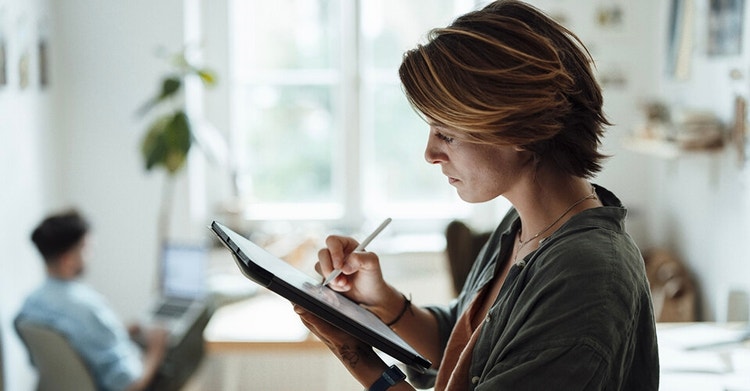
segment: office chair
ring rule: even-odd
[[[454,295],[460,293],[470,270],[481,249],[490,237],[491,232],[475,232],[466,224],[458,220],[454,220],[449,223],[445,230],[447,258],[453,287]]]
[[[643,256],[652,296],[655,320],[659,322],[692,322],[697,320],[696,308],[697,304],[697,292],[692,278],[686,266],[670,251],[660,248],[654,248],[643,252]]]
[[[86,366],[78,354],[63,336],[48,327],[37,325],[27,321],[20,321],[15,324],[18,331],[29,352],[32,362],[38,371],[39,377],[37,391],[62,390],[96,391],[94,379]]]

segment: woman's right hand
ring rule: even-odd
[[[320,250],[318,254],[318,262],[314,268],[323,276],[327,276],[338,266],[343,272],[329,284],[330,288],[343,294],[355,302],[364,306],[389,326],[396,325],[394,329],[398,334],[432,361],[438,364],[443,356],[438,334],[438,325],[435,316],[427,310],[411,305],[404,295],[384,280],[378,256],[371,252],[352,252],[359,244],[354,238],[339,236],[329,236],[325,242],[327,247]],[[336,341],[335,336],[327,334],[319,329],[313,331],[320,333],[322,339],[327,337],[332,341]],[[307,319],[308,328],[315,325]]]
[[[318,262],[315,267],[317,272],[326,277],[336,268],[340,268],[342,272],[337,278],[330,282],[329,287],[344,294],[355,302],[368,306],[379,306],[392,295],[394,290],[384,281],[378,257],[375,253],[363,251],[359,252],[352,252],[359,244],[354,238],[333,235],[326,238],[326,248],[321,249],[318,254]]]

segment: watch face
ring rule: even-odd
[[[392,365],[383,373],[382,377],[386,379],[391,386],[396,384],[406,378],[405,374],[396,366]]]
[[[405,379],[406,375],[395,365],[393,365],[385,370],[381,376],[367,391],[382,391],[386,390],[392,386]]]

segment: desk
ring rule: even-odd
[[[245,390],[248,384],[253,384],[252,389],[274,390],[307,389],[314,385],[316,390],[352,390],[361,388],[332,354],[325,345],[307,331],[287,301],[271,293],[265,292],[251,299],[222,307],[216,311],[204,333],[207,353],[197,389]],[[750,391],[750,343],[724,345],[698,350],[687,350],[692,345],[713,342],[723,338],[731,337],[748,326],[736,323],[721,325],[713,323],[659,323],[657,327],[660,344],[661,366],[661,391]],[[263,314],[266,322],[256,322],[257,314]]]
[[[206,348],[209,353],[216,353],[253,350],[282,349],[306,350],[311,349],[328,349],[320,341],[316,339],[302,323],[290,304],[286,299],[267,291],[263,291],[253,298],[221,307],[214,314],[204,333]],[[259,316],[263,318],[260,322]]]
[[[750,391],[750,341],[727,343],[722,342],[737,341],[743,334],[747,337],[748,325],[740,323],[719,324],[706,322],[694,323],[661,323],[657,325],[659,343],[661,370],[660,391]]]
[[[275,391],[303,389],[330,390],[362,389],[359,385],[323,343],[313,336],[304,326],[288,301],[263,289],[253,298],[224,306],[216,310],[204,332],[206,357],[193,386],[195,390],[254,390]],[[264,321],[258,320],[261,315]]]

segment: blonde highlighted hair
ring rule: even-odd
[[[426,44],[418,46],[405,54],[399,72],[406,95],[413,107],[430,120],[463,132],[463,137],[470,142],[514,145],[533,152],[538,163],[548,163],[565,173],[581,177],[590,177],[601,170],[601,162],[606,156],[598,152],[604,127],[609,124],[602,111],[602,95],[591,68],[592,59],[588,51],[575,35],[534,7],[516,0],[501,0],[458,18],[448,27],[431,30]]]

